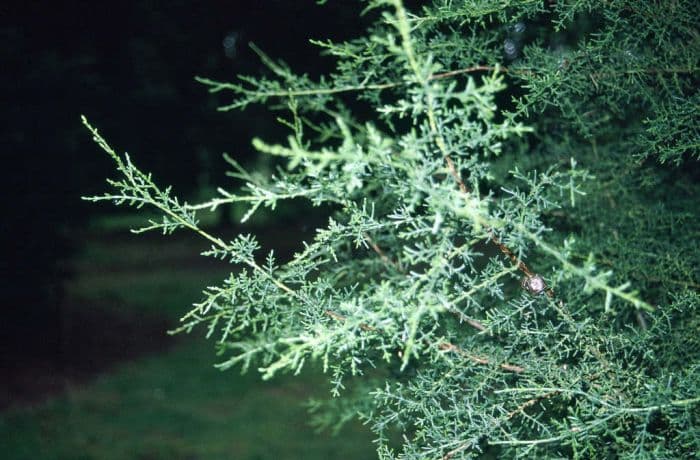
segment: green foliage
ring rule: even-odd
[[[336,427],[358,415],[376,433],[379,458],[471,458],[481,456],[555,458],[680,458],[699,454],[700,349],[697,345],[699,270],[697,189],[692,170],[698,158],[697,76],[700,42],[691,2],[567,2],[439,1],[410,13],[399,0],[368,1],[365,13],[377,18],[365,36],[346,42],[312,41],[337,62],[336,72],[316,81],[258,52],[271,74],[228,83],[199,78],[212,91],[233,94],[224,111],[261,103],[282,113],[290,134],[285,145],[253,140],[258,151],[278,158],[280,167],[268,180],[249,173],[232,160],[233,175],[244,183],[240,191],[220,190],[220,196],[200,204],[180,203],[167,189],[162,190],[126,156],[118,155],[86,121],[96,140],[115,161],[123,179],[110,182],[115,191],[92,199],[153,206],[165,216],[142,230],[190,228],[213,243],[207,254],[241,266],[182,318],[184,332],[202,324],[218,339],[223,367],[257,368],[266,380],[281,372],[299,372],[308,360],[319,360],[330,377],[333,400],[312,402],[319,427]],[[242,202],[251,204],[245,220],[257,210],[296,197],[332,207],[334,216],[292,260],[280,265],[272,253],[264,255],[253,235],[226,242],[197,226],[197,211]],[[645,159],[689,167],[677,170]]]

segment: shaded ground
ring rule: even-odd
[[[121,362],[166,349],[182,338],[169,336],[167,332],[177,321],[178,310],[182,313],[195,299],[199,288],[193,284],[213,281],[226,273],[227,267],[198,256],[198,242],[189,235],[183,234],[167,239],[154,235],[139,238],[125,231],[110,233],[98,232],[75,237],[83,244],[82,250],[64,267],[71,275],[60,289],[56,289],[54,308],[34,309],[26,305],[22,311],[26,316],[15,329],[3,336],[3,357],[0,362],[0,411],[16,406],[35,404],[65,391],[70,387],[88,382]]]
[[[151,352],[163,350],[176,340],[166,335],[169,321],[127,311],[119,312],[117,308],[109,309],[93,304],[74,304],[63,307],[60,313],[61,324],[56,325],[57,329],[43,332],[57,338],[41,346],[28,347],[23,354],[14,352],[11,359],[5,359],[0,368],[3,377],[0,381],[0,412],[12,406],[37,403],[64,391],[70,386],[86,382],[97,375],[108,370],[115,364]],[[51,350],[52,342],[57,342],[55,349]]]
[[[72,459],[118,460],[125,459],[176,459],[188,460],[231,459],[252,460],[337,459],[376,459],[369,435],[361,425],[349,425],[336,438],[325,434],[316,435],[308,425],[308,414],[301,403],[310,396],[323,396],[328,392],[321,375],[306,373],[298,377],[281,377],[270,382],[261,382],[258,375],[216,371],[210,364],[216,360],[210,343],[203,340],[186,340],[163,353],[151,355],[120,366],[86,386],[70,387],[64,395],[32,408],[5,412],[0,418],[0,449],[3,458],[15,460]]]
[[[181,339],[167,334],[205,286],[221,280],[231,269],[223,262],[198,255],[209,247],[202,240],[185,232],[166,237],[156,233],[136,236],[122,229],[111,232],[97,230],[77,237],[84,248],[65,268],[74,275],[65,284],[54,309],[40,318],[28,318],[29,327],[3,338],[4,356],[0,364],[0,412],[12,406],[37,403],[76,384],[86,382],[120,362],[165,349]],[[290,256],[298,243],[269,231],[261,237],[285,256]],[[290,227],[296,237],[300,230]]]
[[[25,354],[20,346],[1,369],[0,392],[0,453],[7,459],[252,459],[353,459],[376,458],[369,433],[359,424],[350,424],[337,438],[315,434],[308,424],[309,417],[303,404],[308,397],[328,397],[327,379],[313,370],[298,377],[282,377],[264,383],[256,373],[240,376],[236,370],[221,372],[212,367],[218,361],[212,341],[203,340],[199,331],[189,336],[168,336],[165,331],[173,326],[191,303],[199,300],[202,287],[220,282],[228,273],[230,266],[196,255],[208,246],[186,234],[164,237],[159,235],[135,236],[122,232],[115,236],[84,235],[85,249],[70,263],[75,276],[64,286],[66,303],[57,311],[55,328],[46,327],[25,338]],[[264,247],[276,246],[278,255],[298,248],[299,237],[284,240],[273,233],[262,237]]]

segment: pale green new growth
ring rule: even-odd
[[[398,0],[367,2],[366,12],[378,18],[366,35],[346,43],[312,42],[337,60],[337,71],[317,82],[256,50],[272,76],[242,77],[234,84],[199,78],[213,92],[231,93],[233,100],[222,111],[260,103],[290,112],[282,122],[291,132],[285,144],[252,140],[259,153],[274,156],[281,167],[268,180],[249,173],[232,158],[226,157],[242,187],[238,191],[219,189],[219,196],[198,204],[182,203],[135,166],[128,155],[118,155],[83,117],[96,142],[114,159],[121,179],[108,181],[114,191],[88,200],[154,206],[164,218],[136,231],[189,229],[213,244],[205,254],[234,264],[231,275],[219,286],[206,288],[203,300],[182,318],[181,332],[202,325],[221,347],[220,369],[256,367],[266,380],[281,372],[299,373],[308,361],[319,361],[330,378],[333,400],[311,402],[317,426],[338,428],[357,415],[376,433],[379,458],[423,459],[492,458],[688,458],[700,452],[699,421],[698,260],[697,184],[682,172],[638,163],[648,157],[676,164],[698,158],[697,76],[699,39],[689,4],[675,2],[667,8],[645,2],[592,2],[436,1],[412,13]],[[246,221],[262,206],[273,209],[294,198],[332,207],[332,217],[292,260],[281,264],[248,234],[226,242],[197,225],[197,212],[240,203],[249,204]],[[352,114],[360,103],[370,107],[375,118],[363,121]],[[647,49],[636,33],[643,28],[658,41]]]

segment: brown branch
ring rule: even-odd
[[[542,400],[547,399],[554,395],[559,393],[559,391],[555,390],[539,396],[530,399],[526,401],[515,409],[510,412],[506,415],[505,420],[509,420],[518,414],[523,412],[524,410]]]
[[[459,355],[467,358],[477,364],[486,365],[492,365],[492,360],[468,352],[454,344],[447,342],[439,344],[439,349],[444,351],[457,353]],[[499,365],[500,368],[506,371],[516,373],[521,373],[525,371],[523,367],[506,363],[504,363]],[[347,317],[331,310],[325,308],[324,313],[331,318],[337,321],[342,322],[346,321]],[[362,323],[359,326],[362,330],[370,332],[377,332],[381,333],[382,332],[375,327]]]
[[[439,345],[439,348],[444,351],[450,352],[454,352],[469,359],[478,364],[488,365],[493,363],[487,358],[482,357],[468,352],[453,344],[445,342]],[[502,369],[511,372],[517,373],[521,373],[525,371],[523,367],[506,363],[503,363],[498,366]]]
[[[462,452],[464,450],[469,446],[469,442],[464,442],[458,447],[446,453],[442,458],[444,460],[448,460],[458,453]]]
[[[347,317],[326,308],[324,311],[325,314],[339,322],[343,322],[347,320]],[[362,330],[366,331],[371,332],[377,331],[377,329],[373,327],[363,323],[362,322],[359,326]]]
[[[279,97],[327,95],[370,90],[376,91],[410,85],[411,81],[405,81],[395,82],[361,84],[360,85],[318,89],[291,89],[259,93],[266,97]],[[425,80],[430,81],[448,78],[465,74],[479,72],[498,71],[516,76],[532,76],[542,72],[536,69],[511,69],[498,65],[476,65],[468,67],[429,75]],[[609,72],[597,72],[589,73],[588,77],[597,85],[595,78],[613,75],[645,74],[661,74],[665,73],[680,74],[688,74],[697,73],[700,69],[693,67],[679,68],[661,69],[653,68],[633,70],[625,70]],[[203,78],[197,80],[210,86],[209,92],[218,92],[224,89],[231,89],[232,85]],[[569,66],[568,60],[565,68]]]
[[[367,233],[362,234],[374,252],[378,254],[381,259],[385,264],[390,265],[398,270],[402,270],[399,264],[390,259],[378,245],[372,239]],[[461,321],[465,322],[474,328],[481,332],[486,330],[486,328],[482,323],[475,319],[469,317],[460,311],[455,309],[451,309],[448,311],[458,317]]]
[[[487,227],[490,235],[490,239],[498,248],[501,252],[509,258],[514,265],[529,278],[533,277],[534,273],[530,269],[524,261],[519,258],[506,246],[502,243],[492,230]],[[457,170],[453,161],[449,156],[445,156],[445,161],[449,171],[457,183],[461,192],[466,194],[471,192],[465,184],[458,171]],[[546,295],[551,298],[554,298],[554,292],[549,286],[545,290]]]
[[[476,72],[483,71],[493,71],[500,70],[507,73],[507,69],[505,67],[484,65],[476,65],[474,66],[460,69],[433,74],[428,77],[428,81],[447,78],[463,74]]]
[[[463,180],[457,170],[452,159],[447,155],[444,157],[450,173],[458,184],[460,191],[466,194],[469,193],[469,189],[466,186]]]
[[[379,256],[384,263],[393,267],[397,269],[400,269],[399,265],[387,256],[383,251],[373,240],[367,233],[363,233],[364,238],[366,239],[370,246]]]
[[[495,426],[499,426],[506,421],[512,419],[516,415],[523,412],[524,410],[542,400],[546,399],[559,393],[559,391],[552,391],[543,395],[535,397],[526,401],[516,408],[508,413],[497,422]],[[456,448],[443,455],[442,460],[449,460],[455,455],[467,449],[470,443],[468,441],[461,444]]]
[[[450,310],[450,312],[459,317],[460,320],[465,322],[474,328],[481,332],[486,331],[487,328],[483,324],[477,320],[468,317],[460,311],[456,310]]]

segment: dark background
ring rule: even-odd
[[[113,166],[79,122],[83,113],[119,152],[129,151],[142,169],[152,172],[160,185],[173,185],[178,197],[195,195],[205,175],[212,184],[226,184],[221,152],[227,152],[244,163],[254,158],[249,139],[259,136],[272,141],[284,131],[262,107],[252,107],[243,112],[217,113],[216,106],[227,102],[226,95],[211,95],[192,78],[196,75],[232,81],[236,74],[263,74],[265,70],[247,43],[252,41],[269,55],[287,61],[297,72],[318,75],[331,69],[332,60],[318,58],[318,50],[308,43],[309,38],[346,39],[363,31],[357,20],[360,3],[340,1],[321,6],[312,1],[267,0],[263,1],[136,1],[116,2],[74,1],[13,1],[0,4],[0,76],[2,197],[0,275],[2,290],[2,316],[0,327],[0,371],[11,374],[20,366],[31,366],[33,356],[50,357],[58,362],[66,358],[59,345],[64,281],[72,275],[64,261],[80,248],[91,219],[100,214],[114,212],[116,207],[82,202],[80,196],[105,192],[105,178],[114,176]]]

